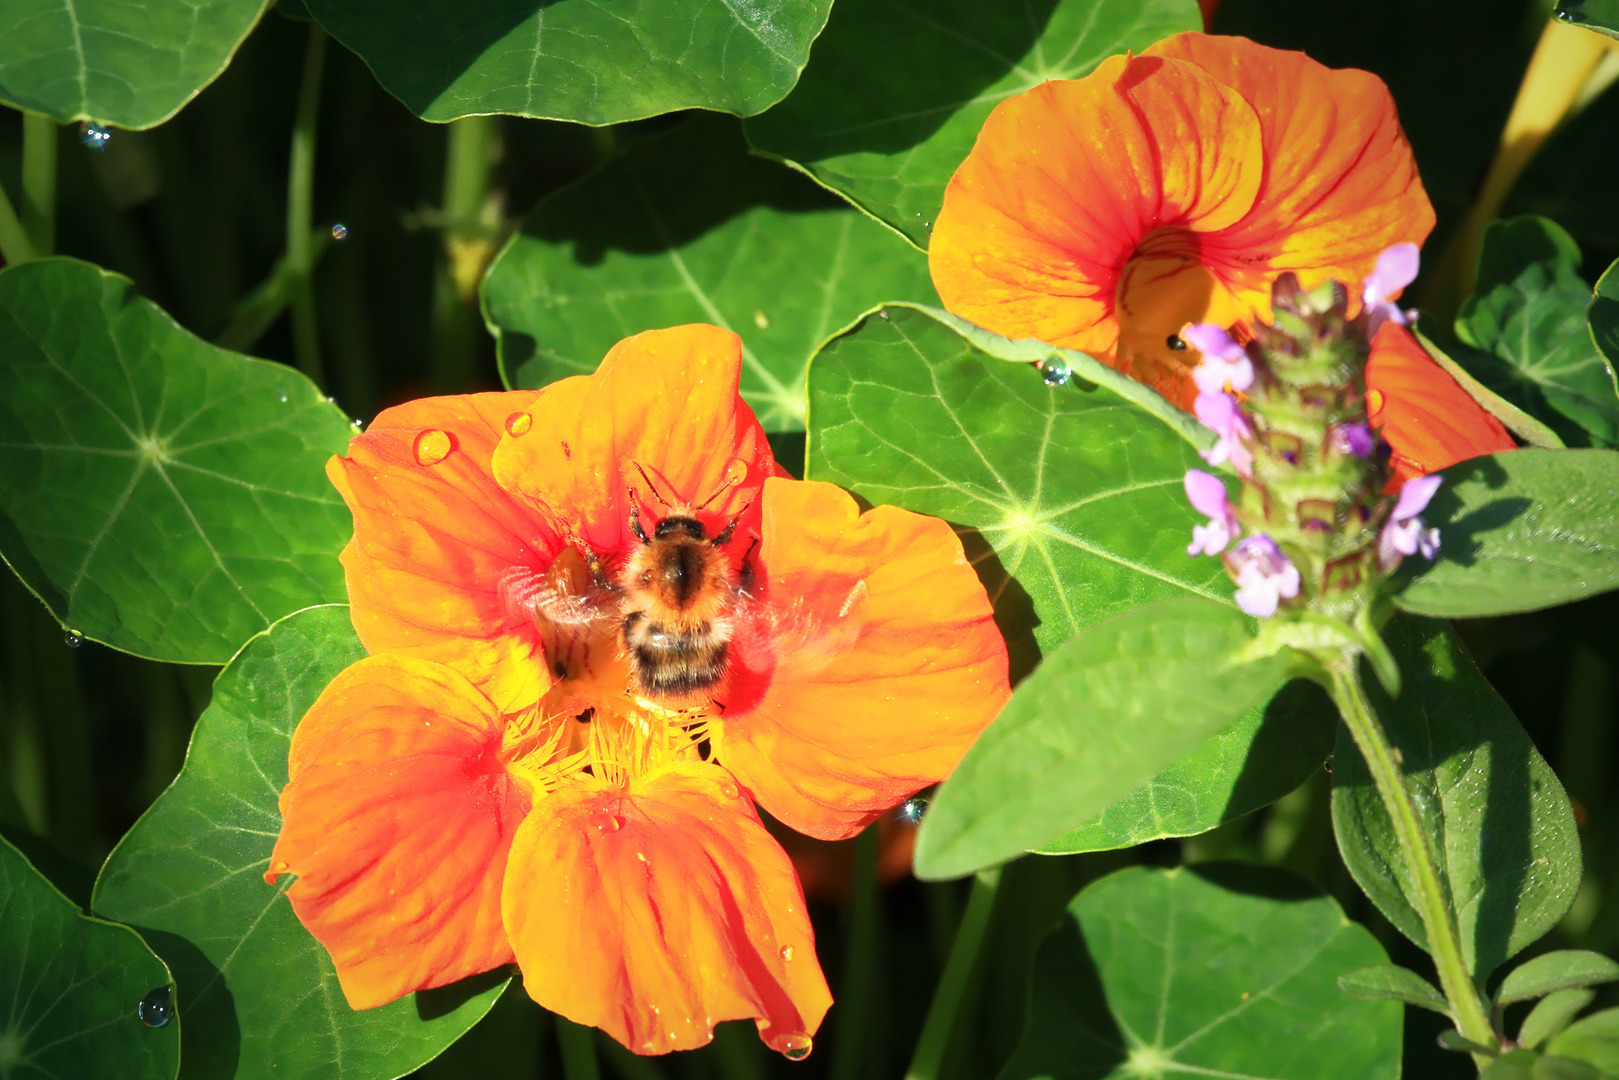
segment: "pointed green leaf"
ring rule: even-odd
[[[1046,80],[1082,77],[1110,55],[1141,49],[1178,31],[1203,28],[1198,6],[1193,0],[1044,0],[1015,11],[980,0],[839,0],[797,87],[780,105],[746,125],[749,139],[759,151],[792,162],[924,248],[943,201],[944,187],[973,144],[993,106]]]
[[[1410,969],[1390,964],[1381,964],[1358,969],[1339,976],[1337,982],[1341,990],[1355,997],[1371,1000],[1398,1000],[1449,1016],[1449,1008],[1444,996],[1432,984]]]
[[[180,1060],[180,1022],[174,1019],[150,1027],[139,1016],[140,1002],[155,990],[160,993],[173,982],[169,971],[140,937],[129,928],[87,917],[41,875],[13,845],[0,838],[0,973],[0,1075],[17,1080],[174,1080]]]
[[[1403,1008],[1392,1002],[1358,1000],[1338,990],[1337,974],[1387,960],[1372,934],[1347,919],[1335,902],[1292,874],[1252,867],[1203,863],[1173,871],[1134,867],[1093,883],[1070,903],[1067,917],[1042,945],[1036,961],[1030,1030],[999,1080],[1126,1080],[1187,1076],[1305,1080],[1392,1080],[1399,1075]]]
[[[282,891],[263,880],[280,826],[278,799],[287,779],[287,755],[293,728],[332,677],[364,654],[343,605],[296,612],[250,642],[217,678],[211,703],[199,720],[181,774],[114,849],[97,880],[93,906],[98,914],[138,927],[171,965],[189,1018],[184,1045],[187,1077],[231,1076],[238,1080],[385,1080],[405,1074],[435,1056],[486,1013],[507,979],[502,971],[356,1013],[345,1003],[328,953],[300,924]]]
[[[498,0],[422,0],[405,6],[390,0],[307,0],[308,11],[336,38],[367,63],[381,84],[416,114],[435,123],[470,115],[500,113],[604,125],[692,107],[751,116],[778,102],[792,89],[826,20],[832,0],[760,0],[714,3],[703,0],[633,0],[609,4],[594,0],[563,0],[515,5]]]
[[[1479,1075],[1481,1080],[1535,1080],[1534,1067],[1542,1059],[1539,1054],[1526,1050],[1511,1051],[1491,1062]],[[1441,1035],[1441,1046],[1449,1050],[1444,1041],[1444,1037],[1453,1033],[1447,1032]]]
[[[1559,0],[1555,10],[1556,17],[1567,22],[1580,25],[1611,37],[1619,38],[1619,0]]]
[[[1441,532],[1442,549],[1433,565],[1414,557],[1405,561],[1410,583],[1394,599],[1400,607],[1425,615],[1468,617],[1531,611],[1577,600],[1619,587],[1619,457],[1617,451],[1523,449],[1475,458],[1444,469],[1445,480],[1423,517]]]
[[[75,260],[53,258],[0,271],[0,487],[0,553],[65,628],[140,656],[191,663],[224,663],[252,636],[289,611],[345,597],[338,555],[351,529],[348,512],[323,473],[328,456],[343,452],[352,432],[344,415],[296,370],[221,350],[187,332],[149,301],[136,297],[129,280]]]
[[[1550,1037],[1565,1029],[1579,1012],[1583,1010],[1595,997],[1595,992],[1587,989],[1572,988],[1554,991],[1540,1000],[1522,1022],[1517,1040],[1521,1046],[1533,1049]]]
[[[1615,368],[1619,368],[1619,261],[1615,261],[1599,278],[1594,288],[1587,311],[1587,319],[1590,335],[1607,368],[1610,378],[1614,377]],[[1596,387],[1599,401],[1607,402],[1610,396]],[[1609,444],[1619,442],[1619,438],[1609,438]],[[1616,8],[1619,8],[1619,0],[1615,0]]]
[[[1296,658],[1286,651],[1256,662],[1238,663],[1235,656],[1254,640],[1250,619],[1230,607],[1205,599],[1188,597],[1140,607],[1086,628],[1056,650],[1018,688],[999,716],[983,733],[933,799],[917,838],[914,867],[923,879],[952,878],[1008,860],[1088,821],[1274,694]]]
[[[925,257],[888,231],[784,166],[749,155],[734,119],[704,115],[634,145],[600,170],[539,204],[491,267],[481,289],[486,312],[497,339],[503,377],[512,387],[539,387],[564,376],[592,372],[618,339],[652,328],[704,321],[733,329],[744,339],[742,392],[768,431],[800,431],[804,427],[805,373],[810,355],[825,339],[883,298],[935,301]]]
[[[1454,326],[1459,337],[1479,352],[1456,357],[1485,385],[1554,429],[1568,445],[1612,446],[1619,441],[1619,390],[1613,369],[1585,325],[1593,293],[1579,273],[1580,250],[1566,231],[1546,218],[1526,216],[1491,224],[1485,234],[1474,295],[1465,302]]]
[[[1445,622],[1402,615],[1389,623],[1383,634],[1401,666],[1404,687],[1399,698],[1391,701],[1374,682],[1366,686],[1375,711],[1402,761],[1407,782],[1435,851],[1456,912],[1464,958],[1479,979],[1555,925],[1572,901],[1581,877],[1580,845],[1571,805],[1555,774]],[[1341,730],[1334,762],[1332,812],[1339,847],[1355,880],[1400,931],[1425,948],[1426,937],[1390,821],[1363,760],[1346,730]]]
[[[1586,950],[1555,950],[1530,959],[1506,975],[1496,995],[1496,1003],[1503,1004],[1540,997],[1558,990],[1619,981],[1619,963],[1601,954]]]
[[[220,74],[268,5],[268,0],[190,0],[182,4],[153,0],[9,0],[0,6],[0,102],[52,117],[62,123],[91,120],[133,130],[163,123]]]
[[[1551,1039],[1546,1046],[1547,1052],[1585,1062],[1597,1068],[1605,1078],[1619,1077],[1619,1009],[1608,1009],[1585,1017]]]

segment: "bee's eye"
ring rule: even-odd
[[[649,586],[652,578],[652,572],[649,570],[645,570],[640,574],[638,579],[640,584],[643,586]]]

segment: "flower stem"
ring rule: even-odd
[[[473,383],[478,349],[483,331],[476,304],[478,286],[493,250],[490,225],[483,217],[490,190],[493,163],[499,134],[497,116],[467,116],[448,125],[442,214],[443,224],[442,252],[435,282],[433,379],[436,389],[443,393],[466,391]]]
[[[906,1080],[937,1080],[940,1070],[989,922],[1001,877],[1001,868],[979,872],[974,880],[968,902],[906,1075]]]
[[[300,371],[319,384],[322,380],[319,334],[312,286],[313,252],[311,229],[316,128],[327,36],[318,24],[311,22],[291,143],[287,204],[285,269],[287,274],[295,355]]]
[[[556,1031],[565,1080],[600,1080],[600,1073],[594,1041],[594,1029],[577,1024],[559,1015],[556,1018]]]
[[[1368,767],[1392,822],[1426,932],[1429,947],[1458,1032],[1467,1039],[1483,1046],[1496,1046],[1500,1042],[1464,959],[1455,917],[1441,879],[1431,839],[1424,830],[1394,752],[1361,684],[1357,656],[1350,656],[1332,666],[1330,692]]]
[[[844,973],[838,1001],[840,1015],[829,1074],[832,1080],[857,1080],[863,1070],[872,1004],[871,1000],[875,976],[879,913],[876,866],[878,851],[878,827],[872,823],[855,840],[854,872]]]
[[[17,265],[31,260],[34,256],[33,248],[27,233],[4,190],[0,187],[0,258],[4,259],[7,265]]]
[[[57,124],[51,117],[25,111],[22,170],[22,195],[21,222],[27,234],[33,258],[41,258],[54,253],[56,179],[57,175]]]

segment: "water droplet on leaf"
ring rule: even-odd
[[[928,800],[921,796],[913,796],[905,801],[901,806],[898,812],[898,817],[902,820],[913,825],[919,825],[928,807]]]
[[[64,638],[65,644],[72,648],[78,648],[83,642],[83,636],[74,631],[70,630],[65,633]]]
[[[284,389],[278,392],[278,397],[280,402],[285,403],[289,400],[288,392]]]
[[[508,435],[515,437],[521,436],[532,430],[533,418],[530,413],[522,411],[511,413],[504,421],[504,428]]]
[[[889,313],[886,309],[880,311],[879,314],[880,319],[884,321],[890,321],[890,317]]]
[[[169,1023],[174,1013],[172,1002],[172,986],[164,985],[152,990],[141,999],[137,1007],[137,1014],[145,1025],[153,1028],[162,1027]]]
[[[106,147],[112,136],[111,130],[99,124],[92,122],[87,122],[84,126],[80,141],[83,144],[104,152]]]
[[[776,1037],[770,1041],[771,1048],[780,1053],[791,1061],[799,1061],[808,1057],[813,1048],[813,1041],[808,1034],[801,1032],[795,1032]]]
[[[1055,357],[1038,363],[1045,382],[1048,386],[1057,387],[1069,382],[1072,376],[1072,372],[1067,363]]]
[[[340,241],[346,239],[349,234],[347,227],[341,223],[335,223],[331,229],[331,234],[334,240]]]
[[[779,955],[783,961],[790,961],[793,957],[794,951],[792,946],[782,946],[779,951]]]
[[[438,464],[448,457],[453,448],[453,441],[446,432],[436,429],[426,429],[419,433],[414,442],[414,455],[419,464],[426,466]]]

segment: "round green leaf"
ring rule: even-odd
[[[136,297],[129,280],[75,260],[52,258],[0,271],[0,491],[0,553],[58,620],[73,632],[138,655],[181,662],[224,663],[249,638],[292,610],[345,597],[338,555],[350,532],[349,514],[323,473],[328,456],[343,452],[351,432],[347,419],[306,378],[290,368],[229,353],[190,334],[149,301]]]
[[[1485,679],[1446,622],[1405,616],[1390,621],[1383,634],[1401,667],[1403,690],[1393,701],[1370,679],[1366,689],[1390,742],[1396,747],[1426,833],[1433,838],[1442,876],[1455,909],[1464,958],[1479,979],[1555,925],[1572,902],[1581,878],[1581,849],[1570,802],[1556,776],[1504,702]],[[1334,761],[1332,811],[1339,847],[1355,880],[1397,928],[1424,948],[1426,937],[1389,817],[1347,729],[1341,729]]]
[[[268,5],[268,0],[189,0],[185,4],[160,0],[9,0],[0,6],[0,102],[50,116],[63,123],[89,120],[131,129],[149,128],[166,121],[220,74]]]
[[[747,124],[748,138],[759,151],[792,162],[924,248],[942,203],[945,185],[970,150],[983,123],[997,103],[1048,80],[1083,77],[1108,56],[1145,47],[1176,32],[1203,28],[1195,0],[1043,0],[1015,12],[981,0],[839,0],[799,84],[781,105]]]
[[[1480,352],[1460,355],[1461,360],[1486,386],[1554,429],[1567,445],[1611,446],[1619,441],[1619,391],[1612,366],[1597,345],[1606,340],[1611,348],[1619,346],[1612,338],[1613,314],[1605,305],[1619,306],[1619,300],[1592,297],[1592,290],[1579,274],[1580,250],[1570,235],[1552,221],[1533,215],[1490,224],[1484,238],[1475,293],[1463,306],[1454,326],[1460,339]],[[1588,306],[1591,310],[1591,330],[1586,327]]]
[[[1469,617],[1533,611],[1584,598],[1619,586],[1619,451],[1523,449],[1475,458],[1444,469],[1445,480],[1423,517],[1441,531],[1442,551],[1433,565],[1413,557],[1405,562],[1414,575],[1395,601],[1402,608],[1428,616]]]
[[[748,116],[770,107],[790,92],[806,62],[811,43],[824,26],[832,0],[757,0],[715,3],[708,0],[562,0],[514,5],[503,0],[424,0],[406,5],[389,0],[307,0],[308,11],[336,38],[363,59],[388,91],[424,119],[440,122],[470,115],[500,113],[604,125],[687,108],[702,108]]]
[[[503,377],[513,387],[539,387],[564,376],[592,371],[617,340],[647,329],[701,321],[734,329],[744,340],[743,393],[769,432],[804,429],[806,365],[820,343],[882,298],[935,301],[925,257],[883,228],[782,165],[750,156],[733,118],[704,116],[637,143],[600,170],[538,205],[492,266],[482,286],[485,310],[497,338]]]
[[[1347,920],[1334,901],[1293,875],[1256,867],[1206,864],[1171,870],[1132,867],[1092,884],[1070,903],[1067,917],[1042,945],[1035,964],[1031,1027],[1022,1045],[1001,1074],[1001,1080],[1167,1080],[1184,1076],[1302,1080],[1393,1080],[1400,1072],[1403,1007],[1396,1002],[1359,1000],[1338,989],[1338,974],[1387,961],[1383,949],[1367,930]]]
[[[1252,622],[1229,605],[1188,597],[1140,607],[1090,626],[1056,649],[1017,689],[998,717],[981,735],[933,799],[917,837],[914,867],[922,879],[954,878],[1010,859],[1090,820],[1275,693],[1296,658],[1286,651],[1253,663],[1237,663],[1234,657],[1253,642]]]
[[[81,915],[77,907],[44,878],[12,844],[0,838],[0,972],[0,1072],[0,1076],[22,1080],[58,1078],[77,1080],[171,1080],[178,1074],[181,1026],[177,1018],[153,1027],[142,1021],[138,1011],[143,998],[172,985],[170,971],[131,929]]]
[[[281,891],[263,880],[281,823],[277,800],[287,780],[287,757],[293,728],[336,672],[365,655],[350,625],[346,606],[329,605],[297,612],[249,642],[216,680],[212,702],[197,723],[182,773],[116,847],[99,874],[92,905],[97,914],[139,927],[173,969],[188,1018],[184,1048],[187,1077],[245,1080],[362,1080],[400,1077],[435,1056],[486,1014],[508,977],[501,971],[357,1013],[346,1005],[327,951],[302,927]]]
[[[1557,18],[1586,27],[1611,37],[1619,38],[1619,0],[1559,0],[1555,12]]]

